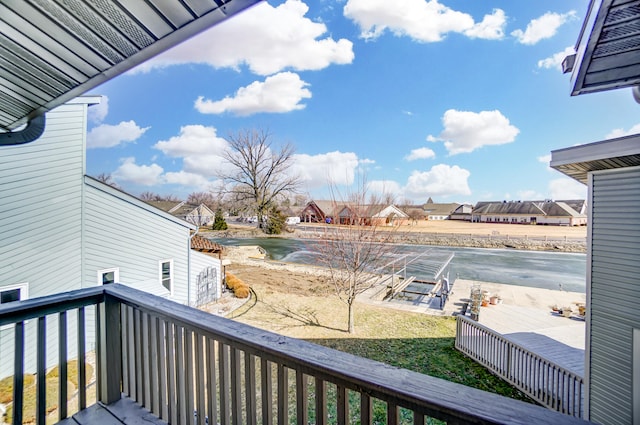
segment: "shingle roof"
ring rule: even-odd
[[[222,252],[223,250],[222,245],[218,244],[198,235],[194,235],[191,240],[191,249],[196,250],[202,252]]]
[[[473,214],[490,214],[505,215],[509,214],[520,215],[541,215],[558,217],[563,216],[583,216],[580,212],[572,208],[570,204],[578,206],[580,201],[509,201],[507,202],[504,201],[500,202],[481,202],[477,203],[473,210]]]

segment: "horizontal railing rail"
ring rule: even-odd
[[[77,381],[77,405],[80,410],[86,408],[87,403],[86,348],[86,307],[98,305],[104,300],[104,291],[102,287],[97,287],[78,290],[17,302],[0,305],[0,332],[7,332],[6,325],[13,325],[13,359],[1,358],[0,362],[12,361],[13,371],[12,424],[23,424],[25,360],[26,332],[25,326],[28,320],[37,319],[35,335],[36,363],[36,406],[33,415],[37,424],[44,424],[47,412],[46,392],[47,352],[47,319],[55,316],[58,322],[57,339],[58,392],[57,408],[59,421],[68,417],[67,402],[69,396],[67,363],[69,331],[68,321],[70,312],[76,310],[76,337]]]
[[[14,323],[14,331],[24,327],[24,320],[36,319],[44,324],[47,315],[65,315],[72,309],[78,310],[78,335],[86,333],[85,307],[95,304],[95,317],[96,343],[98,400],[108,405],[120,399],[123,393],[162,419],[173,424],[278,424],[379,423],[397,424],[402,423],[424,424],[428,416],[451,423],[569,424],[585,422],[535,405],[507,398],[262,330],[184,306],[122,285],[108,285],[103,287],[80,290],[67,295],[47,297],[0,307],[0,324]],[[24,349],[15,349],[16,376],[20,373]],[[67,341],[61,325],[57,343],[61,354]],[[83,335],[77,355],[83,360],[87,341]],[[45,344],[45,337],[38,333],[38,344]],[[67,415],[66,408],[58,415],[62,420]],[[36,423],[44,423],[44,418],[39,415]],[[38,352],[45,351],[44,346],[38,345]],[[15,414],[14,423],[21,422]]]
[[[513,342],[491,329],[486,327],[467,317],[458,316],[455,347],[464,354],[478,362],[544,406],[556,411],[579,418],[583,417],[584,401],[584,383],[582,377]]]

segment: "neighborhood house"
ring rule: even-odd
[[[149,205],[130,195],[86,175],[85,154],[87,107],[100,101],[100,97],[81,97],[46,113],[47,123],[41,135],[29,143],[0,146],[0,190],[2,201],[0,212],[0,303],[38,297],[98,285],[120,283],[188,305],[194,306],[220,298],[223,268],[220,259],[191,249],[192,234],[196,229],[195,225]],[[13,334],[2,327],[0,331],[0,359],[12,359]],[[25,370],[33,372],[35,365],[35,346],[26,349]],[[13,364],[0,360],[0,378],[12,374]],[[47,361],[55,365],[57,354],[53,352],[47,354]],[[31,320],[26,327],[35,326],[36,322]]]

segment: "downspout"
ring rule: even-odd
[[[191,242],[193,238],[194,237],[195,237],[199,230],[200,226],[198,226],[193,234],[189,236],[188,243],[188,255],[187,260],[188,284],[187,301],[187,305],[191,307],[191,301],[190,303],[191,297]]]
[[[21,130],[13,132],[12,131],[0,133],[0,146],[8,146],[25,144],[33,141],[40,137],[44,131],[46,121],[44,113],[28,121],[26,127]]]

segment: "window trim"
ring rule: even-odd
[[[0,292],[10,291],[11,290],[20,289],[20,297],[19,301],[21,301],[29,299],[29,282],[23,282],[22,283],[6,285],[7,286],[0,286]],[[12,329],[14,325],[10,324],[6,324],[8,325],[0,326],[0,330]]]
[[[119,267],[113,267],[111,268],[101,269],[97,271],[97,278],[98,286],[104,285],[103,280],[103,275],[106,273],[114,272],[114,283],[118,283],[120,279],[119,271]]]
[[[174,262],[172,258],[170,259],[163,259],[158,262],[159,282],[162,288],[169,291],[171,297],[175,296],[174,295]],[[163,264],[169,263],[169,273],[170,287],[168,290],[165,286],[163,280]]]

